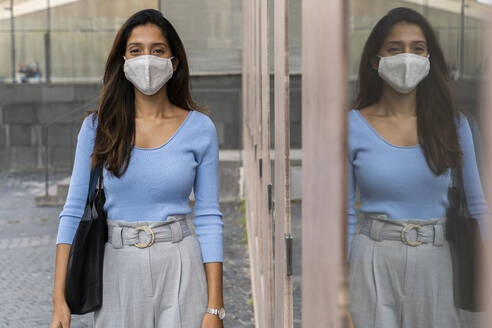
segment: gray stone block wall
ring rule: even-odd
[[[36,107],[36,103],[14,103],[12,104],[5,104],[3,107],[3,124],[33,124],[37,123]]]
[[[210,116],[216,126],[218,136],[218,140],[220,149],[238,149],[242,148],[241,133],[242,122],[241,103],[241,79],[240,75],[225,75],[221,76],[193,76],[191,81],[192,95],[193,99],[201,106],[206,106],[210,112]]]
[[[6,155],[6,160],[5,165],[11,169],[15,164],[15,168],[22,169],[30,168],[35,167],[39,167],[41,163],[39,160],[38,151],[37,147],[19,146],[6,147],[4,152]]]
[[[51,150],[49,156],[52,167],[62,169],[71,167],[73,165],[74,147],[70,146],[55,146],[49,150]]]
[[[65,116],[70,112],[97,97],[100,91],[100,86],[96,84],[76,84],[72,85],[42,84],[20,84],[16,85],[2,84],[0,90],[0,169],[20,169],[43,168],[46,160],[45,149],[48,144],[48,157],[50,167],[63,168],[68,168],[72,165],[76,139],[84,114],[84,110]],[[44,125],[49,123],[56,119],[60,120],[52,125],[44,132]],[[88,108],[93,108],[93,104]]]
[[[10,124],[10,130],[9,128],[10,137],[11,143],[10,141],[10,146],[23,146],[28,147],[32,146],[33,139],[32,132],[33,128],[34,130],[34,125],[24,124]]]
[[[6,147],[7,143],[7,127],[3,125],[0,124],[0,150]]]

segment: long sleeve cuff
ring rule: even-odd
[[[195,217],[194,221],[196,233],[200,243],[203,263],[216,262],[223,262],[223,222],[220,215],[200,215]]]
[[[80,218],[75,217],[71,216],[61,216],[58,231],[56,244],[64,243],[67,244],[72,244],[77,229],[80,221]]]

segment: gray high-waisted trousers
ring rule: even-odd
[[[363,219],[353,239],[349,256],[350,264],[349,276],[350,310],[355,328],[439,328],[478,327],[478,315],[456,310],[453,299],[453,283],[452,268],[449,245],[445,237],[445,219],[437,219],[428,221],[416,220],[390,220],[384,215],[364,215]],[[409,223],[418,224],[424,227],[418,230],[410,228],[405,233],[408,242],[423,241],[424,243],[418,246],[409,246],[401,240],[401,229]]]
[[[94,328],[200,328],[202,319],[207,307],[207,285],[198,238],[189,231],[184,214],[176,216],[168,216],[166,222],[128,222],[116,220],[108,220],[109,240],[105,247],[103,278],[103,303],[101,308],[94,313]],[[152,237],[149,231],[137,231],[133,228],[147,226],[154,230],[155,243],[148,247],[138,248],[133,244],[139,242],[145,245]]]

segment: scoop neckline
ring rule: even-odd
[[[185,125],[194,111],[195,110],[190,110],[186,117],[180,125],[169,139],[163,144],[157,147],[151,148],[144,148],[138,147],[133,144],[133,148],[139,150],[143,151],[147,151],[158,150],[164,147],[172,141],[179,133]]]
[[[397,149],[410,150],[416,149],[420,147],[420,144],[413,145],[409,146],[401,146],[393,144],[389,142],[378,133],[372,126],[362,115],[360,112],[360,109],[354,109],[354,110],[356,114],[365,126],[379,139],[387,145],[389,146]]]

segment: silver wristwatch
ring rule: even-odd
[[[220,307],[222,308],[207,308],[207,313],[217,315],[220,320],[223,320],[225,316],[225,311],[224,307]]]

